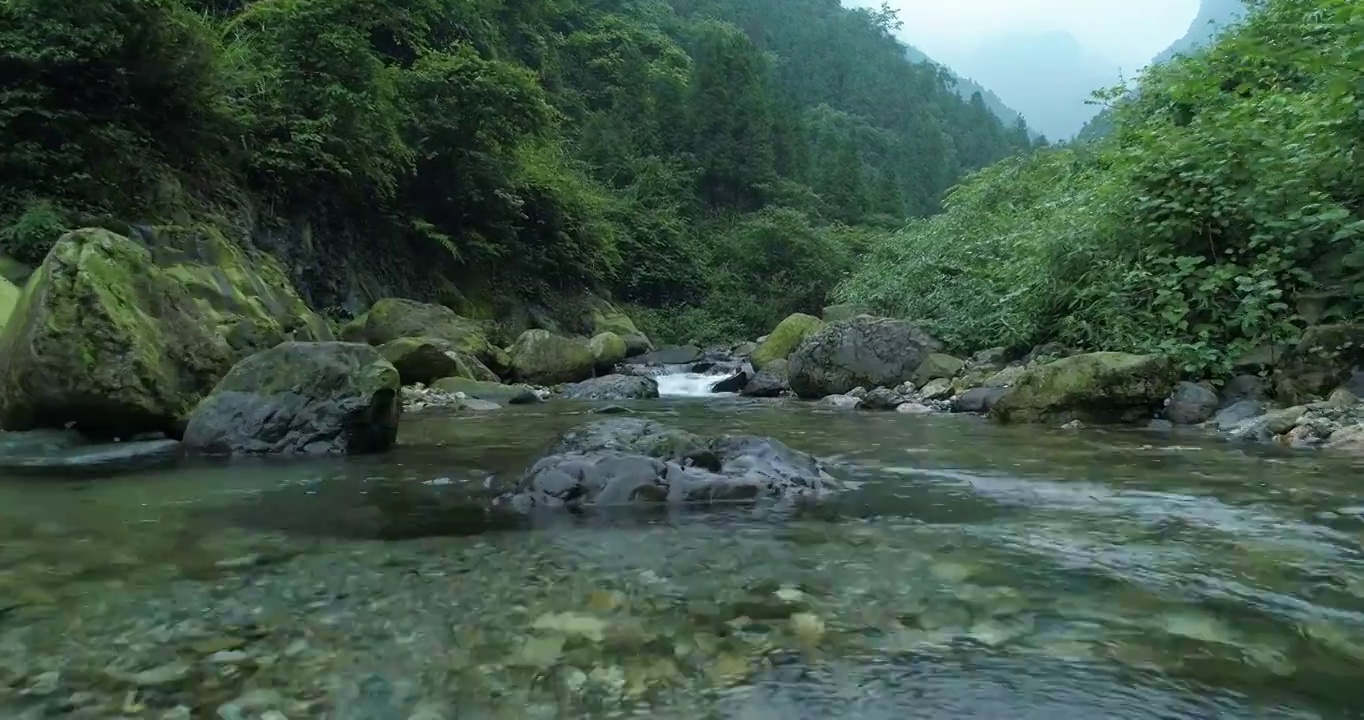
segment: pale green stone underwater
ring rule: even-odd
[[[694,431],[766,434],[833,460],[835,471],[866,483],[840,501],[789,518],[755,517],[741,509],[564,518],[527,528],[488,528],[476,498],[495,492],[490,474],[512,479],[560,431],[595,418],[591,405],[555,402],[466,417],[409,414],[393,454],[360,460],[211,464],[98,481],[6,480],[0,483],[0,717],[418,720],[647,717],[668,719],[1133,718],[1349,718],[1364,708],[1364,513],[1359,468],[1343,457],[1233,445],[1204,436],[997,426],[979,418],[824,412],[806,404],[721,399],[636,402],[635,411]]]

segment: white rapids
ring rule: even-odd
[[[659,375],[654,378],[658,385],[659,395],[663,397],[699,397],[716,395],[725,396],[733,395],[733,393],[713,393],[711,387],[715,383],[726,378],[726,375],[708,374],[688,372]]]

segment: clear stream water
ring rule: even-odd
[[[1364,718],[1364,477],[1349,458],[1233,444],[1194,433],[998,426],[980,418],[837,412],[790,401],[756,401],[731,396],[627,402],[637,413],[703,433],[739,432],[769,435],[830,460],[835,472],[866,482],[857,492],[796,518],[757,518],[739,508],[623,517],[577,517],[532,528],[487,529],[472,499],[515,477],[558,432],[596,418],[592,404],[559,401],[477,415],[411,414],[404,418],[399,447],[385,457],[327,461],[215,463],[100,481],[5,481],[0,483],[0,688],[3,717],[63,717],[50,698],[72,696],[66,708],[111,697],[123,707],[102,717],[263,717],[245,698],[265,690],[287,718],[684,718],[889,720],[893,718]],[[179,662],[171,680],[129,680],[127,674]]]

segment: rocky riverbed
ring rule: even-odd
[[[830,474],[861,486],[783,519],[753,515],[746,507],[541,516],[508,528],[471,509],[509,489],[560,434],[593,422],[600,403],[563,401],[511,406],[490,414],[428,412],[408,417],[390,455],[344,460],[199,463],[107,481],[0,484],[0,715],[18,718],[392,718],[831,717],[1087,716],[1145,718],[1157,707],[1169,717],[1345,718],[1361,701],[1354,678],[1364,641],[1364,514],[1342,458],[1267,447],[1255,452],[1182,431],[1035,428],[997,424],[970,416],[851,413],[819,405],[732,397],[626,402],[633,415],[692,432],[764,435],[824,458]]]

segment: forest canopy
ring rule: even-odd
[[[532,297],[579,288],[602,289],[644,310],[644,321],[666,339],[706,341],[762,333],[789,312],[816,310],[874,235],[939,210],[943,193],[967,172],[1031,147],[1026,126],[1004,127],[979,98],[963,102],[939,67],[907,61],[890,11],[847,10],[833,0],[33,0],[5,0],[0,9],[0,241],[6,254],[31,264],[41,259],[60,229],[96,216],[164,223],[244,205],[272,215],[326,217],[328,226],[360,227],[370,243],[427,245],[456,284],[487,278]]]

